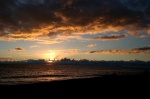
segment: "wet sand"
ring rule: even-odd
[[[105,75],[101,77],[88,78],[80,79],[76,79],[59,81],[47,82],[30,84],[14,85],[0,85],[0,92],[1,96],[7,97],[8,96],[17,97],[21,96],[22,97],[29,97],[30,95],[36,97],[58,97],[62,96],[71,97],[69,96],[73,97],[69,99],[71,99],[74,97],[82,96],[89,97],[87,96],[100,97],[120,97],[120,98],[132,96],[139,96],[146,97],[150,96],[150,91],[149,93],[150,87],[150,73],[148,72],[144,72],[134,75],[119,75],[113,74],[109,75]]]

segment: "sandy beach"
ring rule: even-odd
[[[99,97],[103,96],[108,97],[111,95],[113,97],[120,97],[117,95],[123,95],[125,97],[132,95],[133,96],[142,96],[144,97],[149,95],[150,83],[150,73],[148,72],[144,72],[136,75],[119,75],[113,74],[109,75],[105,75],[102,77],[87,78],[81,79],[77,79],[58,81],[49,82],[39,83],[30,84],[14,85],[0,85],[0,92],[2,96],[17,96],[27,97],[31,95],[35,97],[41,96],[45,97],[46,96],[50,97],[51,96],[56,96],[54,97],[61,96],[66,96],[71,95],[72,97],[81,96],[88,96]]]

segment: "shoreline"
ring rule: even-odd
[[[20,95],[26,96],[27,95],[34,95],[38,96],[45,95],[45,96],[52,95],[66,95],[70,94],[83,95],[83,94],[90,95],[96,95],[101,93],[106,94],[106,93],[108,94],[113,93],[111,94],[122,92],[126,92],[126,94],[128,94],[134,92],[139,92],[137,93],[143,92],[147,92],[149,91],[145,91],[150,89],[150,72],[145,72],[134,75],[119,75],[113,74],[109,75],[105,75],[101,77],[86,78],[78,79],[74,79],[57,81],[45,82],[30,84],[12,85],[0,85],[0,94],[4,95],[5,94],[12,94],[13,96]],[[126,91],[127,89],[127,93]]]

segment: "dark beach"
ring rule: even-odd
[[[31,95],[35,97],[42,96],[42,97],[49,96],[47,97],[56,96],[54,97],[61,96],[66,96],[71,95],[71,97],[82,96],[88,97],[86,96],[100,97],[104,96],[105,97],[119,97],[121,94],[121,97],[128,97],[132,95],[133,96],[147,97],[149,96],[150,82],[150,73],[146,71],[135,75],[119,75],[113,74],[109,75],[105,75],[101,77],[88,78],[80,79],[76,79],[59,81],[47,82],[30,84],[14,85],[0,85],[0,92],[1,96],[10,97],[8,96],[13,96],[17,97],[20,96],[24,97],[28,97]]]

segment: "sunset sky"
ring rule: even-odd
[[[0,0],[0,60],[6,59],[7,60],[11,59],[14,60],[37,59],[60,59],[65,57],[78,60],[80,59],[99,60],[123,60],[127,61],[136,59],[146,61],[150,61],[150,0]]]

